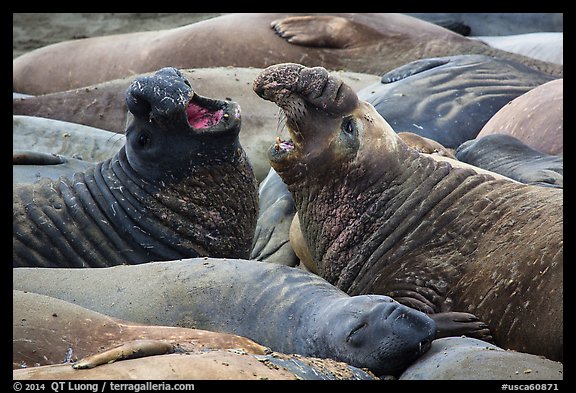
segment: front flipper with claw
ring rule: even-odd
[[[465,336],[478,339],[489,342],[493,342],[492,336],[487,324],[481,321],[474,315],[469,313],[448,311],[450,312],[442,312],[427,315],[434,320],[436,324],[436,339],[445,337],[458,336]]]

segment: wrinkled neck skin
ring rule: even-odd
[[[246,155],[240,145],[236,143],[234,152],[220,155],[213,155],[195,163],[188,168],[181,168],[172,172],[159,173],[157,170],[148,174],[133,167],[127,158],[123,148],[113,160],[111,165],[115,174],[129,180],[134,186],[130,190],[136,197],[133,203],[137,209],[157,217],[159,221],[169,226],[182,237],[181,246],[192,248],[201,256],[248,258],[257,218],[257,184]]]
[[[437,161],[429,157],[420,155],[398,139],[395,144],[396,153],[374,152],[362,154],[375,159],[356,160],[345,164],[329,173],[317,173],[299,177],[295,183],[289,184],[289,188],[294,196],[304,236],[310,247],[312,255],[318,266],[319,275],[349,294],[358,294],[355,281],[360,271],[366,272],[378,263],[379,268],[392,262],[403,253],[402,237],[414,230],[439,201],[443,199],[457,187],[463,188],[463,192],[475,187],[477,183],[486,179],[486,175],[477,175],[473,170],[453,169],[449,163]],[[348,174],[342,178],[341,173]]]

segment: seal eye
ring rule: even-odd
[[[143,133],[142,133],[139,135],[138,142],[142,147],[144,147],[149,144],[150,138],[147,134]]]
[[[355,122],[353,118],[348,118],[343,121],[342,128],[345,133],[352,135],[354,135],[356,131],[356,126]]]
[[[362,334],[358,334],[362,332],[364,328],[366,328],[368,324],[364,322],[358,326],[353,329],[348,335],[346,339],[346,342],[357,346],[358,344],[359,346],[362,341]]]

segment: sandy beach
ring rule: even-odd
[[[117,34],[140,31],[158,30],[176,27],[221,15],[223,13],[13,13],[13,58],[34,49],[62,41],[105,35]]]

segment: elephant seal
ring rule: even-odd
[[[111,133],[107,131],[79,124],[33,116],[13,115],[13,183],[33,183],[47,177],[57,180],[60,176],[72,177],[74,173],[84,171],[98,162],[112,157],[126,141],[124,135]]]
[[[464,162],[492,171],[499,173],[523,183],[542,186],[563,188],[563,157],[545,154],[533,149],[515,137],[505,134],[493,134],[465,142],[456,149],[456,158]]]
[[[455,149],[462,143],[475,137],[483,127],[498,111],[512,100],[534,88],[555,79],[549,75],[529,68],[515,61],[481,55],[460,55],[456,56],[427,58],[405,64],[383,75],[381,81],[357,91],[359,98],[372,104],[378,112],[392,127],[396,132],[411,132],[438,142],[447,148]]]
[[[468,337],[450,337],[439,339],[434,341],[430,350],[411,365],[398,379],[403,380],[563,380],[563,364],[540,356],[513,351],[508,351],[488,343]]]
[[[72,363],[87,356],[100,352],[102,348],[108,348],[136,340],[158,340],[173,345],[177,345],[189,351],[198,351],[212,349],[237,349],[249,353],[263,355],[270,351],[267,348],[244,337],[189,328],[140,324],[111,317],[56,298],[31,292],[13,291],[13,369],[63,363]]]
[[[41,180],[45,178],[49,178],[56,180],[62,176],[69,177],[75,173],[87,170],[95,164],[93,163],[77,159],[56,154],[39,152],[32,150],[13,150],[13,184],[22,183],[33,183]]]
[[[563,79],[556,79],[536,87],[516,98],[496,112],[481,129],[477,136],[479,138],[495,133],[502,134],[507,134],[515,137],[534,149],[550,155],[563,155]]]
[[[396,375],[419,356],[426,351],[435,335],[436,325],[427,315],[403,305],[386,296],[368,295],[351,297],[316,275],[284,265],[256,261],[209,258],[189,259],[95,269],[13,268],[13,289],[52,296],[113,317],[145,324],[187,327],[239,335],[248,338],[277,352],[332,359],[372,371],[376,375]]]
[[[13,190],[13,266],[74,267],[98,267],[209,255],[219,257],[248,257],[257,219],[257,187],[252,169],[238,140],[240,128],[240,108],[235,102],[210,99],[196,94],[186,79],[175,68],[164,68],[151,76],[136,79],[126,92],[127,105],[133,117],[126,131],[126,143],[115,156],[84,172],[75,173],[74,178],[46,179],[31,185],[14,185]]]
[[[270,148],[269,157],[272,166],[287,185],[295,201],[302,232],[318,270],[318,274],[350,295],[377,293],[388,295],[403,303],[431,314],[453,310],[470,312],[489,325],[496,346],[541,355],[561,361],[563,353],[563,190],[526,185],[452,165],[448,160],[436,160],[434,155],[423,155],[404,144],[392,128],[369,103],[361,101],[352,89],[321,67],[308,68],[299,64],[271,65],[254,80],[254,91],[264,99],[274,102],[283,110],[291,139]]]
[[[516,60],[532,67],[557,76],[563,75],[562,66],[540,61],[490,47],[433,24],[407,15],[387,13],[371,14],[344,13],[340,14],[235,13],[221,16],[171,29],[102,36],[61,42],[28,52],[13,60],[13,92],[37,95],[87,86],[169,66],[180,68],[199,68],[228,66],[264,68],[273,64],[285,62],[300,62],[310,66],[320,65],[332,70],[342,70],[381,75],[399,66],[418,59],[463,54],[479,54]],[[71,63],[67,60],[71,57],[78,61]]]

